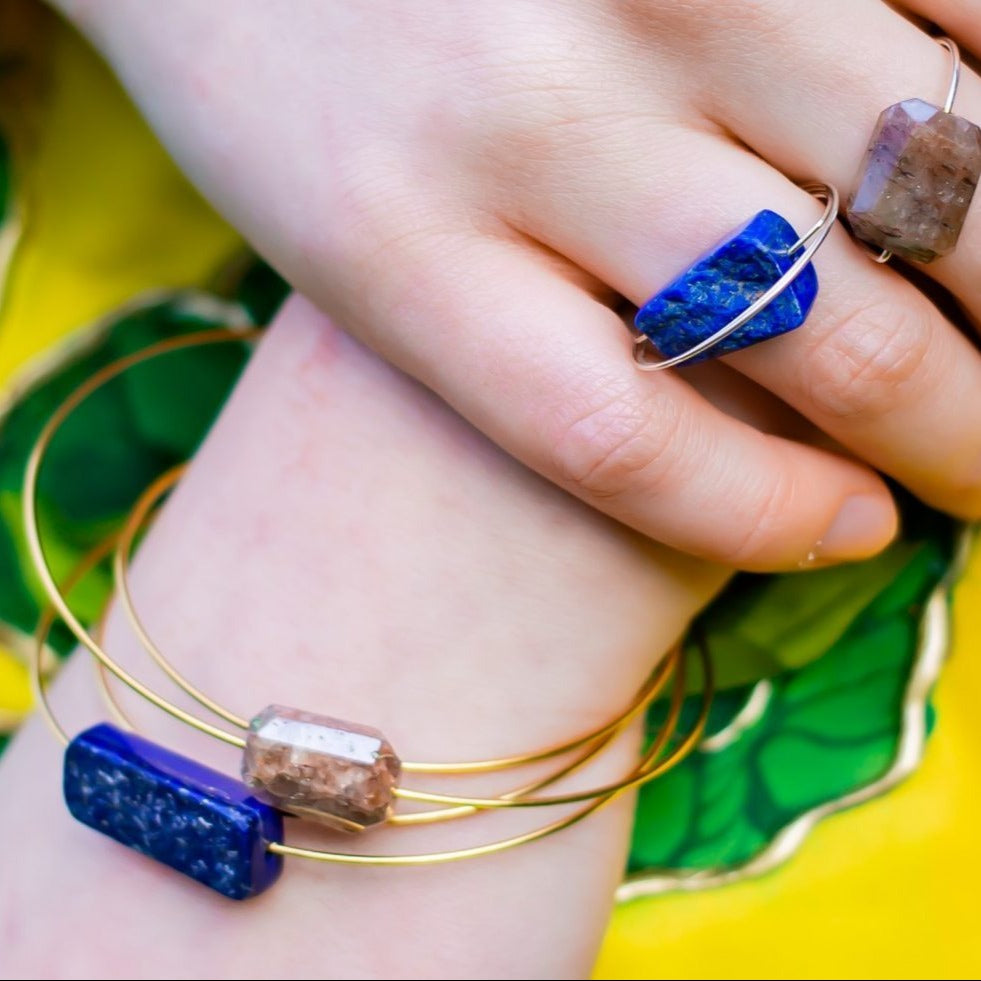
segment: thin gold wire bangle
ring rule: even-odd
[[[500,795],[505,799],[517,798],[552,785],[584,767],[606,749],[615,738],[659,695],[681,655],[680,646],[676,646],[665,658],[657,670],[660,674],[657,685],[652,685],[644,698],[640,700],[614,724],[603,727],[610,730],[602,734],[584,753],[557,771]],[[385,822],[389,826],[414,826],[436,823],[477,814],[481,809],[466,804],[438,809],[393,815]],[[125,727],[136,731],[136,727],[117,701],[108,682],[108,674],[103,663],[92,659],[102,697],[113,717]],[[677,716],[666,719],[662,744],[667,742],[674,733]],[[94,629],[94,637],[102,646],[105,621],[103,618]]]
[[[677,645],[666,657],[660,667],[665,669],[663,680],[629,711],[622,717],[614,730],[604,734],[582,754],[555,772],[499,795],[505,799],[516,798],[548,787],[581,769],[603,752],[618,735],[640,714],[647,708],[660,693],[670,673],[681,653]],[[459,805],[438,809],[391,815],[385,823],[389,826],[413,826],[443,822],[480,813],[480,809],[473,806]],[[92,659],[100,693],[110,713],[117,722],[127,728],[137,732],[137,727],[121,707],[108,682],[108,673],[102,662]],[[101,620],[93,632],[98,642],[102,645],[105,620]],[[673,734],[673,730],[665,734],[666,741]]]
[[[124,524],[114,558],[114,570],[121,603],[140,640],[169,677],[190,696],[201,701],[206,698],[209,707],[215,703],[204,695],[175,669],[153,641],[135,608],[128,582],[130,553],[136,536],[159,500],[180,478],[184,468],[176,466],[155,480],[137,502]],[[636,775],[603,787],[573,794],[538,796],[530,796],[528,787],[492,798],[410,790],[403,787],[394,788],[393,794],[396,798],[424,803],[453,805],[482,810],[521,807],[552,806],[584,802],[635,785],[635,781],[642,779],[651,760],[645,760]],[[500,770],[508,761],[513,765],[525,765],[536,760],[567,753],[608,733],[615,732],[646,702],[641,696],[620,716],[597,731],[566,744],[539,753],[509,758],[505,761],[481,761],[477,764],[452,764],[454,772],[470,771],[476,768]],[[418,772],[419,763],[405,762],[402,769]],[[427,764],[429,772],[437,771],[438,764]],[[683,661],[677,671],[683,682]],[[426,819],[419,815],[412,823],[421,823]],[[226,718],[233,714],[221,708]],[[435,815],[442,812],[424,812]]]
[[[481,810],[557,806],[579,803],[621,793],[638,787],[652,779],[651,774],[657,772],[656,759],[664,745],[657,738],[644,754],[639,765],[625,777],[617,781],[582,791],[542,796],[525,796],[514,799],[486,798],[408,790],[404,788],[398,788],[393,792],[401,799],[427,803],[451,804],[471,806]],[[681,659],[674,677],[674,685],[669,712],[671,731],[675,729],[682,708],[685,690],[685,660]],[[702,658],[705,662],[706,679],[710,671],[707,658]],[[704,650],[699,646],[700,653]]]
[[[23,511],[27,544],[38,575],[51,602],[60,617],[83,646],[136,693],[173,717],[222,741],[243,749],[245,741],[194,717],[176,705],[161,697],[112,661],[94,640],[75,615],[59,590],[47,561],[41,540],[37,512],[37,485],[41,464],[48,446],[68,416],[97,389],[130,368],[157,356],[187,348],[219,343],[239,343],[256,339],[261,332],[254,330],[232,333],[224,329],[212,329],[165,340],[113,362],[93,374],[60,405],[45,424],[29,455],[25,473]]]
[[[622,731],[646,708],[659,692],[654,690],[649,697],[621,719],[617,729],[606,734],[579,756],[553,773],[502,794],[503,799],[517,798],[543,789],[558,782],[583,768],[599,756]],[[387,826],[416,826],[443,822],[481,813],[481,808],[465,805],[459,805],[439,809],[392,815],[385,822]],[[108,683],[108,676],[105,668],[99,661],[93,660],[102,696],[115,719],[127,728],[136,731],[136,727],[117,702]],[[661,745],[667,742],[674,733],[677,720],[675,716],[665,720],[665,726],[657,733]],[[675,647],[665,662],[677,660],[681,650]],[[96,637],[101,641],[104,619],[96,628]]]
[[[224,329],[214,329],[159,342],[102,368],[76,389],[55,412],[43,428],[29,456],[25,477],[24,516],[28,546],[40,577],[55,609],[82,645],[121,681],[152,704],[188,725],[240,749],[245,749],[245,740],[195,716],[154,692],[110,658],[79,621],[57,588],[43,550],[36,511],[37,483],[41,465],[48,447],[67,417],[90,395],[126,370],[158,356],[188,348],[220,343],[238,343],[256,339],[262,332],[255,330],[232,333]],[[518,766],[560,755],[586,744],[606,732],[614,730],[619,720],[576,740],[532,754],[466,763],[406,763],[405,769],[417,768],[418,772],[458,773],[500,769],[509,766]],[[169,675],[184,680],[158,650],[159,660],[170,668]],[[444,803],[463,804],[461,799]],[[223,709],[227,716],[237,717]]]
[[[453,815],[441,811],[392,816],[387,824],[419,824],[492,808],[547,806],[576,803],[595,799],[646,782],[648,770],[676,728],[684,695],[685,681],[684,661],[676,647],[651,677],[656,680],[645,697],[619,716],[615,723],[603,727],[608,730],[600,740],[600,744],[556,773],[532,784],[520,787],[496,798],[480,798],[434,793],[397,788],[392,792],[396,797],[430,803],[453,805]],[[674,686],[668,718],[663,728],[636,768],[625,778],[615,784],[573,794],[544,797],[528,797],[527,793],[553,783],[589,762],[623,728],[658,695],[672,674],[666,669],[674,665]],[[708,661],[707,656],[703,651],[703,660]]]
[[[646,710],[659,692],[662,685],[645,700],[623,716],[617,729],[605,734],[594,747],[558,771],[515,790],[500,795],[506,799],[517,798],[543,789],[581,769],[603,752],[618,735],[642,712]],[[412,825],[435,822],[461,816],[479,813],[481,809],[470,805],[459,805],[439,810],[405,814],[393,814],[388,823],[394,825]],[[680,715],[680,706],[678,712],[670,711],[654,740],[657,754],[675,734]],[[664,665],[677,663],[683,655],[679,644],[665,658]],[[669,675],[665,672],[665,684]]]
[[[650,702],[659,692],[654,690],[650,697],[622,718],[620,725],[616,731],[607,733],[584,753],[558,771],[500,795],[505,799],[516,798],[548,787],[583,768],[607,748],[610,744]],[[482,810],[474,806],[460,805],[441,809],[391,815],[386,822],[386,826],[416,826],[443,822],[477,814]],[[102,662],[92,659],[102,696],[115,720],[127,728],[137,732],[136,727],[117,701],[108,683],[108,674]],[[677,717],[668,719],[659,734],[663,733],[662,741],[667,742],[674,733]],[[101,620],[95,629],[95,635],[101,644],[105,620]],[[673,662],[679,655],[679,648],[674,649],[664,663]],[[63,741],[67,741],[65,734],[60,731]]]
[[[129,585],[129,572],[130,556],[135,538],[146,521],[149,513],[164,494],[170,491],[187,470],[187,463],[175,466],[155,479],[140,496],[123,525],[113,557],[113,575],[122,607],[141,644],[153,660],[172,682],[198,703],[228,723],[242,730],[250,728],[248,720],[232,712],[214,700],[194,685],[173,666],[151,638],[136,612]]]
[[[122,707],[109,683],[109,673],[102,662],[92,657],[88,657],[93,666],[99,694],[111,717],[117,724],[132,731],[138,731],[135,724]],[[108,605],[105,614],[93,627],[93,635],[100,646],[104,648],[106,623],[109,613]]]
[[[189,696],[228,722],[244,730],[248,730],[248,722],[205,694],[174,666],[151,637],[135,606],[130,585],[131,555],[137,538],[159,502],[176,484],[186,471],[186,463],[169,469],[151,483],[141,495],[127,517],[119,535],[113,559],[114,577],[121,606],[131,626],[145,649],[170,680]],[[656,697],[667,681],[668,658],[664,660],[651,674],[624,713],[600,727],[572,740],[531,753],[476,761],[454,762],[430,762],[402,761],[402,771],[410,773],[429,773],[443,775],[486,772],[525,766],[567,754],[619,730]]]
[[[419,855],[374,855],[333,853],[283,844],[274,843],[269,846],[269,851],[281,855],[340,864],[359,865],[404,866],[438,864],[489,855],[541,839],[572,826],[611,802],[625,792],[626,788],[595,800],[573,814],[544,827],[508,839],[469,848]],[[699,713],[694,726],[670,755],[663,760],[647,776],[644,783],[666,773],[683,760],[694,748],[703,733],[708,716],[712,690],[710,661],[706,658],[708,672]]]
[[[46,683],[42,667],[42,654],[54,623],[58,616],[53,604],[49,603],[42,611],[33,638],[30,677],[34,696],[42,716],[60,743],[65,746],[70,742],[70,738],[59,722],[49,702]],[[107,537],[87,554],[67,576],[62,586],[64,593],[69,596],[76,586],[103,560],[110,554],[115,544],[117,533]]]
[[[486,854],[532,841],[574,824],[623,792],[646,783],[676,763],[689,750],[704,728],[711,697],[711,664],[703,643],[698,647],[704,662],[705,681],[701,710],[694,729],[669,756],[659,763],[653,762],[675,731],[684,695],[684,661],[679,661],[667,724],[628,778],[592,791],[541,798],[516,798],[517,791],[508,792],[507,799],[471,798],[415,792],[406,792],[422,801],[458,804],[457,813],[474,808],[589,803],[581,810],[542,828],[512,838],[468,849],[424,855],[379,856],[332,853],[275,844],[273,850],[304,857],[358,864],[424,864]],[[116,664],[80,623],[56,584],[45,557],[36,512],[37,480],[46,449],[69,414],[99,387],[129,368],[164,353],[206,344],[236,342],[255,338],[257,330],[230,335],[222,329],[162,341],[105,367],[76,389],[47,422],[30,454],[26,471],[24,512],[28,544],[55,611],[100,664],[146,700],[195,728],[240,748],[243,741],[195,717],[167,701]],[[60,740],[68,737],[55,718],[46,699],[39,652],[44,644],[43,635],[35,649],[37,683],[44,706]],[[625,714],[601,730],[612,737],[619,727]],[[50,629],[54,614],[46,614],[42,621]],[[539,787],[555,781],[556,775],[539,782]],[[586,760],[571,764],[570,770]],[[112,537],[105,548],[112,548]]]
[[[532,797],[527,795],[534,785],[522,787],[496,798],[468,797],[396,788],[393,792],[398,798],[427,803],[452,805],[456,808],[462,808],[482,810],[521,807],[555,806],[590,801],[639,786],[651,779],[651,773],[656,771],[655,761],[661,750],[676,728],[684,696],[685,680],[684,659],[678,656],[677,668],[674,674],[674,686],[668,718],[662,731],[644,755],[639,765],[626,777],[614,783],[580,792],[542,797]],[[418,815],[404,815],[404,822],[390,819],[390,823],[419,824],[431,820],[444,820],[452,816],[441,812],[423,812]],[[703,644],[699,644],[699,651],[702,656],[705,684],[711,688],[711,663]],[[568,765],[565,772],[571,772],[583,765],[596,755],[597,750],[586,753],[584,758]],[[565,774],[561,772],[539,783],[539,787],[553,783]],[[626,725],[625,718],[630,713],[625,713],[617,720],[619,725]],[[103,652],[111,669],[116,665],[109,656]],[[454,814],[462,816],[464,811],[456,810]]]
[[[49,604],[43,612],[35,638],[32,677],[39,704],[46,719],[58,739],[64,744],[69,743],[69,737],[55,717],[47,697],[47,689],[41,671],[41,654],[56,616],[54,608]],[[586,753],[558,771],[523,787],[508,792],[502,796],[507,799],[538,790],[555,783],[591,762],[616,736],[618,732],[610,732]],[[429,824],[478,813],[480,809],[473,806],[458,806],[440,810],[393,816],[386,823],[393,826]],[[115,534],[108,537],[80,561],[61,587],[63,593],[70,593],[98,563],[108,555],[119,538]],[[664,725],[659,731],[644,759],[658,755],[675,733],[681,705],[680,697],[683,692],[683,683],[676,686],[672,706]],[[114,715],[129,729],[136,730],[132,722],[117,703],[107,683],[105,666],[99,661],[92,659],[101,683],[103,696],[108,702]],[[103,616],[95,627],[95,635],[101,644],[105,621]],[[680,648],[675,647],[666,658],[666,663],[676,661],[680,656]],[[638,712],[634,712],[621,720],[621,728],[625,728]]]
[[[541,828],[495,842],[467,848],[440,852],[396,855],[370,855],[351,853],[340,853],[291,846],[284,843],[271,843],[267,850],[277,854],[337,864],[392,866],[416,866],[442,863],[484,856],[536,841],[575,825],[625,792],[625,788],[592,800],[580,810]],[[711,661],[704,640],[700,637],[699,644],[705,672],[701,706],[693,728],[672,752],[643,777],[645,783],[668,771],[684,759],[700,739],[707,721],[713,689]],[[33,652],[32,676],[36,679],[41,708],[60,741],[67,743],[69,738],[55,716],[47,699],[40,654],[56,615],[52,604],[42,616]],[[112,548],[114,535],[87,556],[68,580],[76,582]],[[683,693],[683,687],[676,684],[671,714],[677,718],[674,708],[679,692]],[[654,743],[670,738],[666,733],[669,727],[665,726]]]

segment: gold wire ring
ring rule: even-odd
[[[839,211],[839,195],[836,186],[822,182],[812,182],[801,186],[804,190],[827,203],[822,216],[789,250],[790,255],[803,248],[803,252],[779,279],[739,314],[718,330],[682,353],[669,358],[658,358],[656,350],[646,334],[635,332],[633,356],[637,366],[642,371],[660,371],[679,366],[708,351],[737,331],[767,307],[790,287],[808,265],[833,228]]]

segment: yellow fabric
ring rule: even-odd
[[[0,385],[30,356],[44,350],[67,332],[93,320],[147,288],[201,284],[234,251],[239,239],[204,203],[183,179],[104,65],[75,34],[58,25],[51,38],[52,71],[41,125],[31,128],[35,145],[26,147],[29,157],[16,176],[27,185],[16,189],[25,211],[25,232],[15,257],[0,319]]]
[[[91,322],[145,290],[166,286],[185,287],[205,283],[241,246],[240,238],[214,214],[181,176],[104,65],[76,35],[54,21],[48,30],[36,32],[47,48],[29,53],[51,66],[42,101],[35,107],[44,117],[18,136],[17,147],[24,157],[16,162],[15,190],[23,215],[24,231],[13,257],[0,316],[0,388],[22,367],[68,333]],[[0,642],[0,733],[10,727],[30,702],[21,656]]]
[[[714,891],[637,902],[615,912],[597,970],[598,978],[791,978],[963,977],[981,974],[975,891],[981,879],[981,790],[981,728],[977,724],[981,677],[977,639],[981,630],[981,556],[977,554],[956,597],[956,652],[938,691],[939,723],[921,770],[896,793],[823,823],[791,863],[766,878]],[[56,69],[51,104],[31,171],[29,231],[15,262],[8,301],[0,319],[0,381],[58,338],[147,287],[201,283],[234,249],[238,240],[184,184],[102,66],[76,38],[61,30],[55,41]],[[0,651],[0,710],[22,711],[27,699],[22,666]]]
[[[25,665],[0,645],[0,731],[10,728],[29,710],[31,703],[28,674]]]
[[[821,823],[792,862],[767,877],[713,891],[643,900],[617,910],[597,970],[598,978],[896,978],[977,977],[981,971],[981,945],[978,941],[978,887],[981,882],[981,726],[977,723],[981,684],[978,639],[981,634],[981,550],[976,549],[966,576],[954,594],[955,630],[953,653],[936,692],[938,722],[920,770],[892,794]]]

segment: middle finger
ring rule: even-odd
[[[924,295],[892,269],[872,264],[840,228],[834,230],[815,260],[822,288],[807,323],[801,329],[726,358],[730,364],[792,405],[840,443],[899,480],[931,504],[966,517],[981,514],[981,414],[970,409],[981,391],[981,357]],[[813,199],[768,165],[721,135],[678,129],[676,124],[634,124],[630,136],[598,142],[577,141],[575,159],[560,160],[561,180],[550,174],[539,187],[532,179],[517,193],[525,230],[639,305],[724,235],[759,210],[769,208],[787,217],[799,231],[810,226],[820,209]],[[645,146],[658,148],[653,154],[638,151]]]

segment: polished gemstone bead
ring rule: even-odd
[[[791,251],[799,236],[787,221],[772,211],[763,210],[698,259],[694,264],[640,308],[634,323],[665,358],[677,356],[718,331],[745,310],[789,269],[797,257]],[[817,277],[812,265],[808,264],[789,287],[768,306],[735,332],[708,351],[692,359],[692,363],[735,351],[794,329],[802,324],[808,315],[817,292]]]
[[[282,817],[273,808],[255,798],[241,782],[111,725],[99,724],[75,737],[67,748],[64,759],[63,790],[68,809],[77,820],[142,853],[176,869],[232,899],[246,899],[272,886],[282,871],[282,857],[268,851],[266,846],[283,838]]]
[[[845,214],[856,236],[871,245],[919,262],[929,262],[954,250],[981,174],[981,129],[969,121],[919,99],[910,99],[885,109],[879,117]]]
[[[265,709],[250,722],[242,768],[243,780],[264,800],[289,813],[347,831],[359,831],[385,821],[391,812],[394,791],[401,773],[401,765],[392,747],[379,730],[288,707],[273,705]]]

